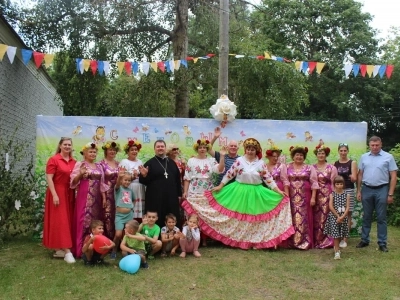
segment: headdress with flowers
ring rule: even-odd
[[[130,148],[134,146],[138,148],[137,149],[139,152],[142,146],[137,140],[129,140],[127,144],[125,144],[123,149],[126,154],[128,153]]]
[[[204,139],[199,139],[193,144],[193,148],[196,152],[198,150],[199,146],[205,146],[207,149],[208,150],[210,149],[211,145],[209,141],[210,140]]]
[[[329,156],[331,150],[330,149],[330,148],[324,145],[318,144],[320,145],[317,145],[313,151],[313,152],[316,156],[319,151],[324,151],[326,156]]]
[[[92,142],[90,142],[86,144],[81,148],[80,154],[81,153],[82,156],[84,154],[82,153],[86,150],[90,149],[94,149],[98,150],[98,148],[96,144]]]
[[[308,153],[308,147],[305,147],[298,145],[294,146],[291,146],[289,149],[290,152],[292,157],[293,157],[293,156],[296,152],[300,152],[306,154]]]
[[[103,150],[112,149],[113,149],[117,152],[121,151],[120,150],[120,146],[119,143],[117,143],[113,141],[107,141],[102,147]]]
[[[272,156],[273,154],[273,152],[278,152],[280,156],[281,152],[282,154],[282,149],[281,149],[275,145],[272,145],[266,152],[266,156],[269,157],[267,156]]]
[[[247,138],[243,143],[244,149],[245,149],[250,146],[255,148],[256,150],[256,154],[259,159],[263,158],[262,157],[262,149],[260,144],[257,139],[251,138]]]

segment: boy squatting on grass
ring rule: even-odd
[[[104,230],[103,227],[103,222],[99,220],[92,220],[90,227],[92,233],[85,238],[84,243],[82,249],[82,258],[85,264],[85,265],[89,265],[104,264],[104,258],[108,253],[110,251],[107,251],[103,254],[96,252],[93,247],[93,243],[97,235],[103,235]],[[111,244],[107,246],[107,245],[101,247],[102,250],[111,250],[115,245],[112,241]]]
[[[141,225],[140,223],[139,232],[146,237],[145,244],[146,252],[149,259],[154,259],[154,254],[161,250],[162,246],[162,242],[159,240],[160,232],[160,227],[156,223],[158,216],[157,212],[148,211],[143,217]]]
[[[179,246],[179,240],[182,236],[182,234],[179,229],[176,225],[176,217],[172,214],[168,214],[165,218],[165,225],[167,226],[162,227],[161,232],[162,250],[161,257],[166,257],[169,251],[171,256],[174,256],[176,251]]]
[[[110,256],[111,259],[115,259],[117,250],[122,238],[122,232],[124,228],[124,224],[133,219],[133,209],[134,207],[133,202],[135,198],[133,191],[129,187],[132,179],[132,175],[126,172],[125,168],[120,168],[118,174],[118,178],[114,190],[114,194],[116,210],[115,221],[115,233],[114,240],[115,246]]]
[[[139,223],[135,220],[129,220],[125,225],[125,234],[120,246],[123,256],[131,254],[138,254],[141,258],[141,267],[147,269],[149,268],[146,258],[145,242],[146,238],[138,232],[139,227]]]

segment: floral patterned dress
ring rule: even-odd
[[[283,191],[285,186],[289,186],[289,182],[287,178],[287,169],[285,164],[283,163],[276,163],[278,164],[274,165],[272,169],[269,169],[270,172],[275,182],[280,190]]]
[[[223,184],[236,177],[236,181],[224,187],[221,191],[212,193],[208,190],[212,187],[210,175],[211,166],[196,166],[186,169],[188,173],[192,172],[197,175],[188,191],[190,195],[182,204],[188,214],[196,213],[199,217],[201,230],[207,235],[230,246],[245,249],[254,248],[265,248],[274,247],[294,233],[291,219],[289,199],[263,186],[263,181],[272,189],[276,187],[275,183],[262,160],[257,159],[252,162],[248,162],[245,157],[239,157],[222,179]],[[206,191],[202,195],[196,191]]]

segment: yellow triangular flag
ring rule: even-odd
[[[180,62],[182,62],[180,60],[176,60],[174,61],[175,69],[175,70],[179,70],[180,66]]]
[[[195,58],[193,58],[194,63],[198,63],[197,62],[199,58],[197,57]]]
[[[373,65],[367,65],[367,75],[368,73],[369,77],[372,77],[372,74],[375,66]]]
[[[230,56],[236,56],[236,54],[227,54]]]
[[[45,67],[48,68],[49,68],[49,67],[52,63],[55,55],[53,54],[45,54],[44,59],[45,63]]]
[[[121,75],[123,71],[125,63],[126,62],[117,62],[117,66],[119,74]]]
[[[90,66],[90,60],[88,59],[83,59],[83,66],[85,71],[88,71]]]
[[[317,62],[316,68],[316,72],[319,74],[320,74],[325,64],[326,63],[321,62]]]
[[[157,62],[151,62],[150,64],[152,69],[156,72],[158,71],[158,69]]]
[[[0,61],[2,61],[5,54],[7,50],[8,46],[9,45],[1,44],[0,45]]]
[[[296,61],[295,64],[295,68],[296,70],[300,70],[300,69],[302,62],[303,61]]]
[[[271,59],[270,54],[268,52],[264,52],[264,55],[265,59]]]

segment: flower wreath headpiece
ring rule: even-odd
[[[120,147],[119,143],[117,143],[113,141],[112,142],[108,141],[102,146],[103,151],[104,150],[108,149],[112,148],[110,149],[115,149],[116,152],[119,152],[120,151]]]
[[[297,145],[295,146],[291,146],[289,149],[289,150],[291,153],[296,150],[298,150],[296,149],[302,150],[306,153],[308,153],[308,147],[305,147]]]
[[[250,146],[254,147],[256,150],[256,154],[259,159],[263,158],[262,157],[262,149],[260,144],[257,139],[251,138],[247,138],[243,143],[244,149],[245,149]]]
[[[129,140],[127,144],[124,145],[124,149],[123,147],[125,153],[127,154],[130,148],[134,146],[136,146],[138,151],[140,151],[140,150],[142,146],[137,140]]]
[[[98,150],[98,148],[96,144],[92,142],[90,142],[86,144],[81,148],[80,154],[81,153],[82,156],[83,154],[83,152],[88,149],[94,149]]]
[[[196,143],[193,144],[193,148],[196,152],[197,151],[199,146],[206,146],[208,151],[210,149],[211,145],[209,141],[210,140],[202,139],[198,139]]]
[[[331,150],[330,149],[330,148],[324,145],[318,144],[320,145],[317,145],[313,151],[313,152],[316,156],[319,151],[324,151],[326,156],[329,156]]]
[[[273,154],[273,152],[278,152],[280,156],[281,152],[282,154],[282,149],[278,148],[276,145],[272,145],[266,152],[266,156],[269,157],[267,156],[272,156]]]

